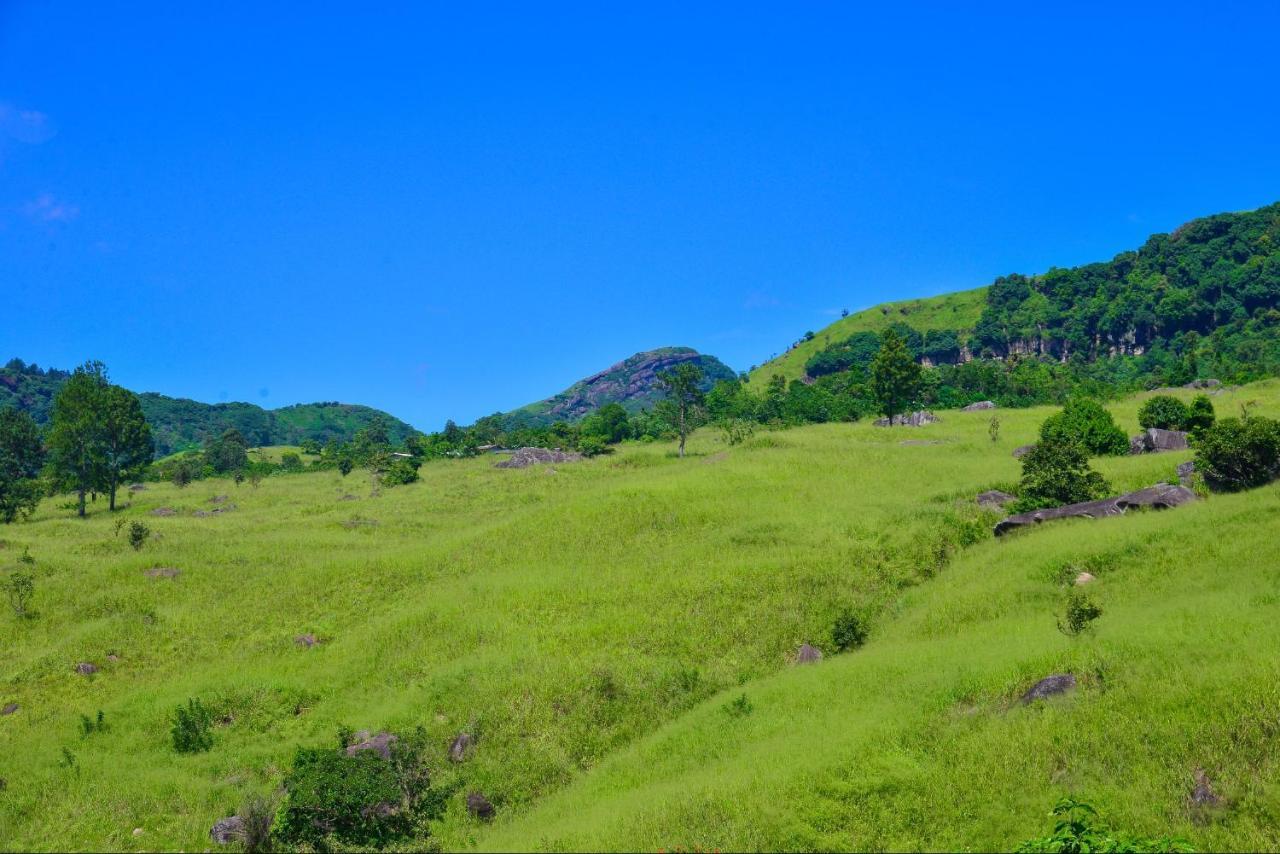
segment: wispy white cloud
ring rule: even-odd
[[[22,210],[23,214],[31,219],[41,222],[50,223],[62,223],[69,222],[77,218],[79,214],[79,207],[73,204],[59,200],[49,193],[42,193],[35,199],[23,205]]]
[[[46,114],[35,110],[25,110],[8,103],[0,102],[0,136],[13,139],[28,144],[38,144],[46,141],[56,135],[56,129]]]

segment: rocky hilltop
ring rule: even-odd
[[[691,362],[699,366],[704,374],[704,388],[709,389],[718,381],[735,377],[735,372],[715,357],[701,354],[688,347],[665,347],[636,354],[578,382],[556,395],[506,414],[505,418],[513,422],[541,424],[557,421],[577,421],[607,403],[619,403],[630,413],[652,408],[663,396],[657,385],[657,376],[683,362]]]

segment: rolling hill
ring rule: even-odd
[[[665,347],[636,354],[606,369],[575,383],[565,390],[551,397],[498,416],[506,424],[512,426],[540,426],[556,421],[578,421],[605,404],[618,403],[630,413],[652,408],[663,396],[656,383],[658,374],[684,362],[690,362],[701,368],[704,374],[703,388],[708,391],[717,381],[736,377],[736,373],[713,356],[703,355],[688,347]]]
[[[179,451],[201,446],[206,438],[217,435],[229,427],[237,427],[251,445],[295,445],[308,438],[324,443],[331,438],[343,441],[378,417],[384,420],[393,441],[399,442],[416,432],[412,426],[384,412],[365,406],[327,402],[296,405],[270,410],[252,404],[240,402],[213,404],[145,392],[139,395],[143,411],[152,430],[157,458]],[[11,406],[30,413],[39,425],[47,424],[51,415],[53,398],[69,374],[65,371],[28,366],[15,358],[0,370],[0,407]]]
[[[266,478],[259,486],[150,484],[118,515],[96,509],[82,521],[48,498],[32,521],[0,529],[0,571],[10,573],[29,549],[36,586],[31,620],[3,614],[0,715],[0,839],[14,849],[206,850],[213,821],[236,812],[250,795],[274,796],[299,747],[332,747],[339,727],[409,733],[422,726],[443,811],[407,848],[579,850],[1007,849],[1049,831],[1048,809],[1065,794],[1091,801],[1111,824],[1134,833],[1182,835],[1201,850],[1277,849],[1280,635],[1274,631],[1280,587],[1269,548],[1280,513],[1280,486],[1211,498],[1174,511],[1052,523],[996,540],[972,496],[1017,478],[1011,449],[1032,439],[1050,407],[1002,411],[998,440],[988,437],[989,412],[953,413],[919,430],[834,423],[761,433],[733,447],[711,429],[693,435],[685,461],[663,444],[628,443],[612,456],[523,470],[496,469],[490,457],[427,462],[420,483],[370,493],[362,481],[332,471]],[[1119,491],[1171,478],[1187,452],[1096,460]],[[215,715],[210,751],[177,754],[169,732],[176,708],[199,697]],[[1103,615],[1076,637],[1057,629],[1073,577],[1087,569]],[[1280,383],[1272,380],[1214,396],[1224,414],[1251,399],[1258,414],[1280,416]],[[831,645],[833,620],[850,608],[870,627],[865,647],[838,655]],[[1051,701],[1024,706],[1019,697],[1050,673],[1073,673],[1077,689]],[[146,523],[157,534],[138,552],[114,532],[117,519]],[[481,792],[497,809],[492,823],[468,812],[467,795]],[[446,756],[458,732],[474,733],[474,751],[458,763]],[[1141,395],[1110,407],[1132,433]],[[1211,781],[1216,801],[1199,806],[1190,799],[1199,774]],[[816,665],[793,664],[804,641],[827,653]],[[229,493],[234,510],[211,516],[210,500]]]

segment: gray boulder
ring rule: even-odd
[[[1177,466],[1177,474],[1180,485],[1187,487],[1191,487],[1193,482],[1193,476],[1196,470],[1195,460],[1183,462]]]
[[[976,495],[976,503],[984,509],[993,510],[1001,510],[1007,505],[1017,500],[1015,496],[999,490],[989,490]]]
[[[243,820],[236,814],[216,821],[211,828],[209,834],[212,841],[217,844],[224,845],[242,840],[245,835],[245,828]]]
[[[468,757],[474,746],[475,742],[474,738],[469,734],[464,732],[458,734],[451,743],[448,752],[448,757],[451,762],[460,763],[464,761]]]
[[[76,665],[75,670],[78,674],[87,676],[98,672],[98,667],[92,663],[86,662],[81,662]]]
[[[16,713],[19,709],[19,705],[16,703],[8,703],[2,708],[0,708],[0,716],[7,716]]]
[[[524,447],[511,452],[511,457],[503,462],[496,463],[494,467],[507,469],[526,468],[530,466],[551,463],[562,463],[579,461],[583,459],[581,454],[560,451],[551,449],[532,447]]]
[[[1130,439],[1130,454],[1152,453],[1179,450],[1186,450],[1189,446],[1188,435],[1185,431],[1166,430],[1158,428],[1149,428],[1142,433]]]
[[[295,644],[309,649],[320,642],[317,636],[312,633],[306,633],[294,637]]]
[[[1203,769],[1197,768],[1194,774],[1194,786],[1189,798],[1192,805],[1199,807],[1212,807],[1219,806],[1222,802],[1222,798],[1214,791],[1211,781]]]
[[[1047,508],[1014,515],[1003,520],[995,526],[994,533],[999,536],[1021,527],[1061,518],[1099,518],[1121,515],[1131,508],[1158,509],[1169,509],[1196,500],[1196,494],[1187,488],[1163,483],[1124,495],[1052,508]]]
[[[177,515],[177,511],[168,507],[155,508],[151,513],[151,515],[159,517],[171,517]]]
[[[970,404],[962,408],[961,412],[968,412],[988,410],[997,408],[993,401],[985,400]]]
[[[355,734],[353,743],[344,748],[347,756],[354,756],[360,752],[368,750],[376,753],[384,759],[390,760],[392,745],[399,740],[396,735],[386,732],[381,732],[372,735],[366,730]]]
[[[1184,385],[1183,388],[1192,389],[1213,389],[1221,387],[1222,383],[1220,380],[1212,378],[1194,380]]]
[[[1075,688],[1077,683],[1074,674],[1067,673],[1051,675],[1042,679],[1033,685],[1021,698],[1023,705],[1039,700],[1062,694]]]
[[[473,815],[485,821],[491,820],[496,810],[491,802],[480,792],[472,792],[467,795],[466,803],[468,811]]]
[[[1037,446],[1033,443],[1017,447],[1013,450],[1012,455],[1015,459],[1021,459],[1033,450]]]
[[[803,643],[797,652],[795,660],[797,664],[802,664],[815,663],[821,661],[823,657],[821,650],[807,643]]]

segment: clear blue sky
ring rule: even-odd
[[[978,286],[1000,274],[1105,259],[1191,217],[1280,201],[1280,3],[1103,5],[1050,15],[1012,6],[859,4],[410,4],[371,15],[366,5],[27,3],[0,0],[0,355],[65,368],[98,357],[125,386],[210,401],[246,400],[272,407],[320,399],[377,405],[427,430],[539,399],[638,350],[677,343],[715,354],[739,371],[764,360],[842,309]]]

